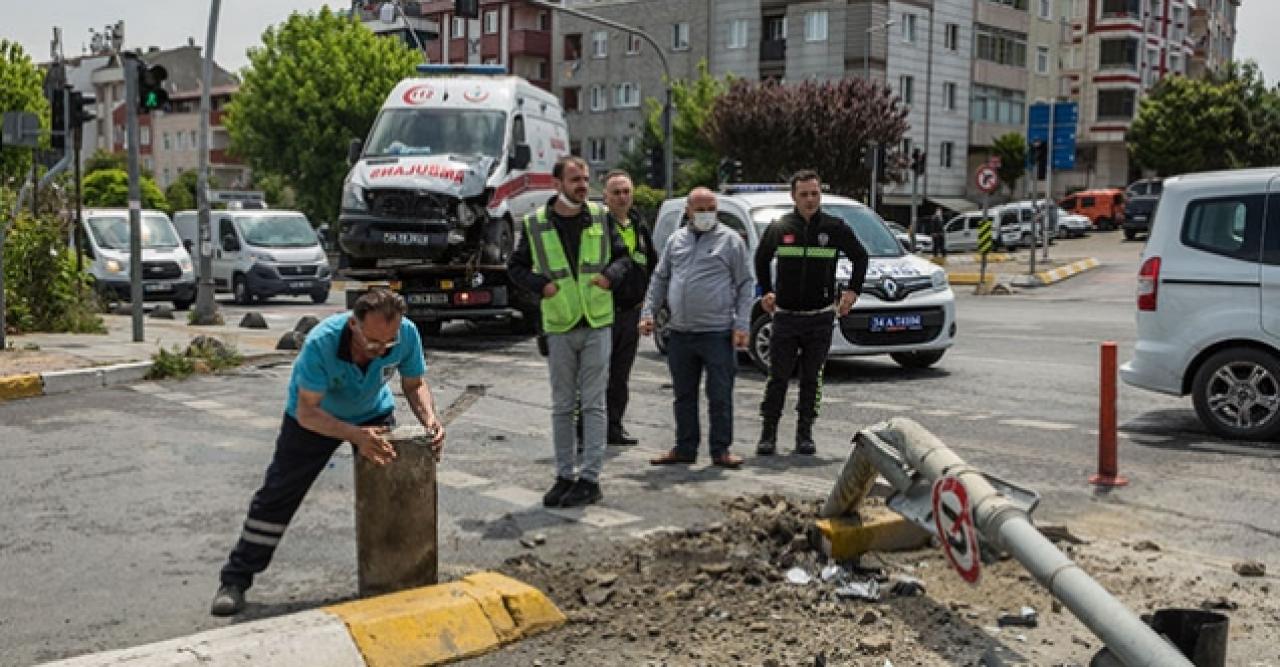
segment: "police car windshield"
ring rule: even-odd
[[[308,247],[317,245],[318,240],[310,224],[303,216],[260,216],[240,218],[237,222],[246,242],[250,245],[262,247],[284,248],[295,247]]]
[[[365,152],[365,157],[375,157],[409,155],[470,155],[497,156],[502,154],[506,123],[506,114],[499,111],[483,111],[448,109],[385,109],[378,117]]]
[[[899,257],[905,254],[901,244],[885,225],[878,216],[865,207],[842,204],[823,204],[822,209],[829,214],[841,218],[852,229],[871,257]],[[753,222],[761,236],[768,224],[795,209],[790,204],[754,208],[751,212]]]
[[[97,216],[89,219],[88,226],[95,242],[99,248],[114,250],[129,250],[130,245],[129,219],[125,214],[106,216]],[[172,248],[179,246],[179,240],[169,220],[162,216],[144,214],[141,219],[141,247],[146,248]]]

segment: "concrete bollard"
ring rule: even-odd
[[[438,568],[436,464],[424,428],[416,425],[396,428],[388,438],[397,453],[397,458],[384,466],[378,466],[356,453],[355,480],[356,525],[358,556],[358,587],[360,596],[373,596],[437,583]]]

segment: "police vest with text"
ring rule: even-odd
[[[564,333],[574,328],[583,318],[592,329],[609,326],[613,323],[614,313],[612,293],[593,284],[594,278],[602,273],[609,261],[610,245],[602,210],[594,204],[588,204],[592,220],[591,224],[582,230],[578,256],[578,268],[576,278],[570,266],[554,224],[548,219],[545,208],[524,218],[525,232],[529,241],[534,272],[545,277],[557,286],[557,293],[551,297],[544,297],[541,302],[542,325],[545,333]]]

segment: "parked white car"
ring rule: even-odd
[[[978,246],[979,230],[982,219],[982,212],[974,211],[955,216],[944,226],[947,252],[960,252],[976,250]],[[1002,226],[998,214],[998,206],[988,210],[988,216],[993,222],[993,232],[998,250],[1016,247],[1020,239],[1020,227],[1016,224]],[[1011,219],[1016,222],[1016,217]]]
[[[1266,440],[1280,435],[1280,214],[1280,167],[1188,175],[1167,179],[1138,275],[1137,336],[1133,357],[1119,372],[1128,385],[1178,396],[1191,394],[1198,417],[1213,432],[1231,439]]]
[[[886,222],[887,225],[901,243],[904,249],[911,250],[910,233],[908,229],[900,224],[892,222]],[[915,244],[914,252],[928,253],[932,251],[933,245],[930,235],[917,230]]]
[[[880,217],[860,202],[840,196],[824,195],[821,202],[825,212],[844,219],[866,248],[871,259],[859,299],[850,314],[835,321],[830,356],[890,355],[900,366],[925,369],[939,361],[956,337],[955,298],[944,269],[906,251]],[[742,234],[753,256],[761,235],[770,223],[794,209],[787,185],[733,185],[718,195],[718,220]],[[772,322],[758,302],[753,307],[749,354],[755,366],[766,373]],[[675,198],[661,204],[654,229],[654,244],[660,253],[671,234],[684,223],[685,198]],[[661,351],[665,351],[662,312],[654,315],[657,328],[655,341]],[[850,260],[840,257],[836,277],[847,281],[852,271]]]

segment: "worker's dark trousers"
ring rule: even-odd
[[[607,433],[611,438],[623,434],[623,417],[629,401],[629,378],[637,352],[639,337],[638,324],[640,316],[639,307],[616,312],[612,329],[612,343],[606,399],[607,407]]]
[[[816,419],[820,408],[822,371],[829,352],[833,332],[834,312],[827,312],[805,315],[776,312],[772,319],[772,336],[770,340],[769,359],[770,370],[759,412],[764,420],[775,424],[780,419],[790,378],[798,370],[799,378],[798,421],[811,425]]]
[[[285,414],[276,447],[262,486],[254,495],[239,539],[221,572],[221,583],[248,588],[252,583],[254,575],[266,569],[289,523],[309,489],[342,441],[315,433],[304,428],[292,417]],[[390,413],[361,426],[394,425],[394,416]]]

